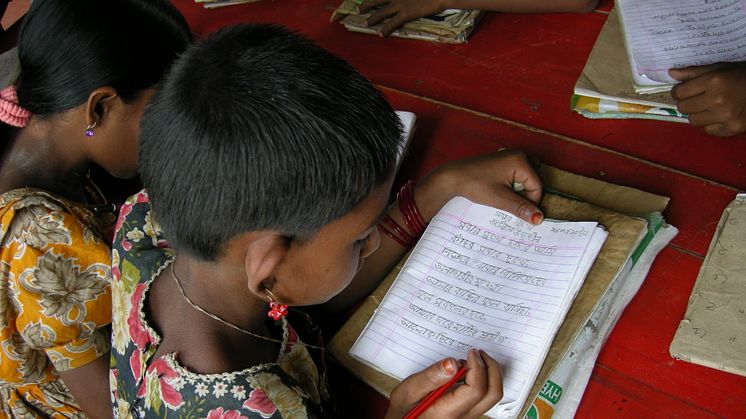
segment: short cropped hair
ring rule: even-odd
[[[177,249],[203,260],[215,260],[226,242],[237,235],[248,231],[275,230],[290,238],[311,237],[319,228],[348,213],[393,173],[396,152],[401,136],[401,126],[395,113],[380,92],[351,66],[307,39],[278,26],[246,24],[222,29],[193,45],[175,64],[146,111],[141,124],[140,169],[143,182],[149,193],[155,215],[170,243]]]
[[[103,86],[113,87],[124,101],[131,101],[138,98],[144,89],[151,88],[161,80],[176,57],[184,51],[192,40],[192,34],[182,14],[168,0],[34,0],[19,32],[18,49],[21,71],[17,90],[20,104],[37,116],[48,117],[85,103],[93,90]]]

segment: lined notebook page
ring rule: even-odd
[[[617,0],[616,5],[619,9],[635,83],[640,86],[677,83],[667,73],[668,69],[722,62],[746,61],[746,0]]]
[[[504,399],[488,413],[494,417],[510,417],[517,415],[540,368],[555,334],[589,270],[605,239],[607,233],[594,222],[556,222],[548,220],[538,226],[531,225],[506,212],[476,204],[459,197],[450,201],[431,222],[395,281],[350,352],[352,356],[387,374],[402,379],[446,357],[465,358],[468,350],[473,347],[485,350],[501,364],[504,377]]]

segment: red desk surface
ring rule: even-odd
[[[241,22],[279,23],[305,34],[359,68],[362,73],[378,84],[397,109],[410,110],[418,115],[417,131],[400,177],[419,177],[442,162],[508,147],[524,150],[545,162],[572,172],[672,197],[664,217],[681,232],[658,257],[645,283],[618,323],[602,351],[578,411],[578,417],[746,417],[746,378],[673,360],[667,350],[681,317],[721,211],[740,189],[746,189],[746,136],[724,139],[709,136],[689,125],[648,121],[591,121],[569,111],[571,91],[607,14],[600,12],[578,15],[533,15],[487,14],[467,45],[445,45],[349,33],[337,24],[329,23],[329,16],[340,0],[272,0],[208,11],[188,0],[175,1],[199,36],[223,26]],[[344,386],[332,385],[343,392],[345,405],[355,417],[380,417],[385,410],[385,400],[343,373]],[[604,0],[599,8],[608,11],[612,1]]]

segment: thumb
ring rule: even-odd
[[[718,69],[723,67],[726,63],[717,63],[713,64],[700,66],[694,66],[679,68],[677,69],[673,68],[668,71],[669,75],[676,80],[685,81],[690,79],[695,78],[701,75]]]
[[[415,406],[418,402],[427,396],[430,392],[435,390],[449,381],[460,367],[460,363],[452,358],[447,358],[428,367],[424,370],[408,377],[404,380],[392,391],[391,397],[392,405],[394,402],[403,407],[406,405],[408,409]]]
[[[535,225],[539,224],[543,221],[544,217],[543,213],[534,202],[521,195],[511,190],[500,199],[497,208],[499,208],[507,211],[527,222]]]

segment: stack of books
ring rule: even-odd
[[[532,226],[504,212],[473,204],[462,198],[452,201],[435,217],[415,248],[359,307],[329,344],[329,351],[336,360],[385,396],[407,375],[445,357],[464,358],[469,347],[480,347],[504,365],[504,398],[487,416],[499,418],[555,417],[573,417],[602,345],[622,312],[641,285],[657,253],[671,240],[677,230],[665,224],[660,214],[669,199],[636,190],[586,178],[543,165],[538,169],[549,190],[541,204],[547,218],[541,226]]]
[[[401,27],[393,32],[390,36],[444,43],[465,43],[484,12],[476,10],[448,9],[436,15],[416,19],[406,23]],[[346,0],[334,11],[331,20],[338,21],[351,31],[378,35],[385,22],[372,26],[366,25],[371,13],[360,14],[358,7],[362,0]]]
[[[619,0],[601,32],[585,67],[576,85],[572,102],[572,109],[588,118],[640,118],[687,122],[686,115],[679,113],[669,92],[678,81],[668,75],[669,69],[704,65],[721,62],[736,62],[746,60],[746,16],[743,12],[746,5],[746,0],[732,0],[725,2],[704,2],[700,0]]]

